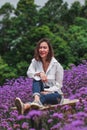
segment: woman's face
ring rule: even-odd
[[[39,54],[42,59],[46,59],[49,52],[49,47],[47,43],[46,42],[42,42],[39,47]]]

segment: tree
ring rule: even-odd
[[[3,54],[9,50],[9,42],[11,41],[9,33],[9,30],[11,26],[11,19],[10,21],[13,11],[14,13],[14,7],[9,3],[7,3],[3,5],[0,9],[0,16],[3,16],[1,17],[0,26],[0,54],[3,55],[5,55]]]
[[[71,7],[69,9],[63,17],[62,20],[64,19],[64,21],[68,26],[73,24],[74,21],[76,17],[79,17],[81,13],[81,5],[79,1],[75,1],[77,2],[72,3]]]
[[[74,59],[75,59],[74,64],[76,64],[76,65],[82,62],[82,60],[83,60],[87,59],[87,32],[86,34],[87,30],[86,28],[86,30],[81,26],[74,25],[70,26],[70,27],[68,31],[69,35],[67,35],[68,37],[68,45],[69,45],[71,49],[70,49],[72,52]]]
[[[14,6],[7,2],[0,8],[0,15],[2,15],[6,20],[6,18],[10,18],[11,16],[14,12]]]
[[[85,0],[85,2],[83,6],[82,4],[81,16],[82,17],[87,18],[87,0]]]
[[[87,19],[80,17],[76,17],[74,21],[74,24],[78,26],[80,26],[86,30],[87,30]]]
[[[3,60],[1,56],[0,57],[0,85],[1,85],[7,80],[5,79],[10,79],[15,77],[16,78],[17,77],[17,73],[15,68],[9,67],[9,65]]]
[[[33,35],[31,33],[31,29],[35,27],[33,26],[36,26],[37,22],[37,14],[36,5],[35,5],[33,0],[20,0],[15,11],[15,13],[14,17],[10,18],[9,19],[8,24],[11,25],[7,27],[9,28],[5,28],[5,32],[3,28],[2,27],[2,32],[1,34],[5,36],[4,40],[2,36],[1,42],[3,47],[1,48],[6,48],[2,53],[2,49],[1,51],[3,56],[4,53],[3,59],[4,58],[8,64],[12,66],[16,66],[16,65],[19,61],[19,59],[24,60],[24,59],[26,60],[25,56],[26,54],[27,53],[23,54],[27,49],[27,47],[29,48],[33,48],[31,47],[30,46],[29,38],[27,37],[31,37],[27,34]],[[4,26],[3,20],[2,22],[3,26]],[[31,57],[30,55],[29,60]],[[6,18],[5,21],[6,23]],[[5,25],[6,26],[7,22]],[[6,33],[6,37],[5,35]],[[32,50],[31,51],[32,53]]]
[[[56,59],[62,64],[64,68],[67,68],[69,64],[74,62],[74,59],[69,46],[68,46],[67,42],[60,37],[59,36],[55,36],[57,37],[54,37],[53,41],[51,42],[53,42],[53,46],[55,54]]]
[[[49,26],[49,23],[51,27],[51,23],[57,24],[60,23],[58,24],[62,23],[61,20],[62,14],[63,16],[65,12],[66,14],[67,9],[67,5],[69,4],[65,3],[63,5],[63,0],[53,0],[55,1],[51,0],[48,0],[48,1],[43,8],[40,9],[39,13],[39,17],[40,21],[39,19],[39,25],[40,25],[44,24]]]
[[[34,0],[19,0],[18,5],[17,3],[17,7],[15,13],[16,15],[21,17],[22,19],[21,23],[22,21],[21,25],[23,25],[20,27],[24,29],[21,31],[29,29],[33,26],[36,26],[37,22],[37,17],[38,19],[37,15],[38,17],[38,12],[36,8],[38,7],[34,4]]]

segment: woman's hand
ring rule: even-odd
[[[40,75],[40,77],[43,82],[47,82],[48,81],[47,78],[46,74],[44,72],[40,72],[39,77]]]

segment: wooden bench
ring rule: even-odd
[[[74,105],[78,102],[79,102],[79,99],[74,99],[72,100],[68,99],[64,99],[64,100],[62,104],[50,105],[45,106],[41,108],[40,109],[40,110],[51,109],[57,107],[64,106],[65,105],[69,105],[73,106]]]
[[[39,109],[40,110],[52,109],[53,108],[66,105],[72,105],[70,106],[77,104],[75,103],[79,102],[79,99],[74,99],[72,100],[68,99],[64,99],[63,103],[61,104],[51,105],[47,105]],[[11,110],[17,110],[17,108],[15,107],[11,107]],[[32,110],[32,109],[31,108],[31,110]]]

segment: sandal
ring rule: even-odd
[[[24,104],[21,100],[21,99],[17,97],[15,100],[15,104],[17,108],[19,115],[22,114],[24,114]]]
[[[33,101],[31,104],[31,108],[36,109],[42,108],[43,106],[41,102],[39,101]]]

